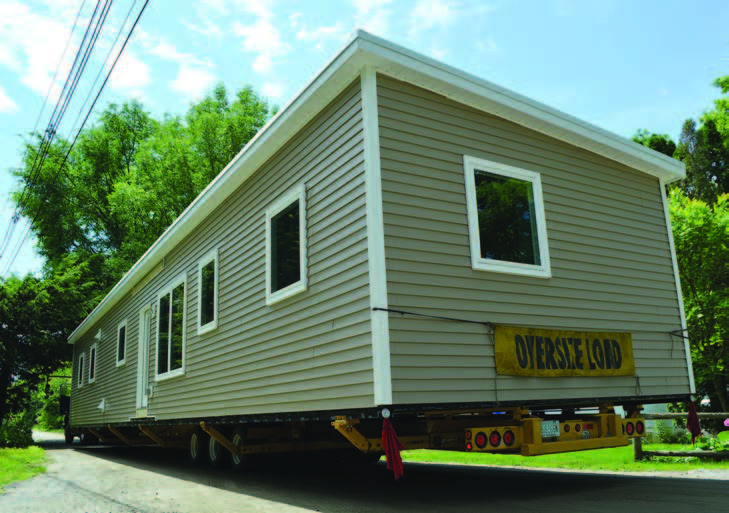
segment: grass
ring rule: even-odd
[[[427,450],[402,451],[403,461],[481,465],[588,470],[649,472],[662,471],[684,471],[696,469],[714,469],[729,470],[729,461],[718,462],[704,461],[694,457],[676,458],[653,458],[647,461],[634,462],[632,446],[529,457],[510,454],[469,453]],[[644,444],[644,450],[694,450],[690,445],[686,446],[665,444]]]
[[[24,449],[0,449],[0,493],[5,486],[11,483],[27,479],[45,471],[43,464],[45,461],[45,454],[42,448],[36,447],[31,447]]]

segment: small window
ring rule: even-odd
[[[160,295],[158,301],[157,350],[157,379],[181,375],[184,371],[185,310],[186,309],[185,294],[186,283],[183,276]]]
[[[272,304],[307,289],[306,228],[305,187],[302,185],[279,199],[266,213],[266,304]]]
[[[117,354],[116,365],[120,366],[124,364],[126,359],[126,344],[127,324],[127,320],[125,319],[118,325],[117,332]]]
[[[79,388],[83,386],[85,373],[84,374],[85,366],[85,354],[81,353],[79,357],[79,365],[78,386]]]
[[[95,343],[91,348],[89,354],[89,367],[88,382],[91,383],[95,382],[96,372],[97,347]]]
[[[545,277],[551,276],[540,175],[534,172],[497,163],[466,156],[464,162],[468,218],[472,265],[473,269]]]
[[[198,334],[202,334],[217,328],[218,322],[218,257],[217,250],[213,250],[200,260],[198,264]]]

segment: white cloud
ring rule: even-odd
[[[291,27],[295,29],[298,28],[300,24],[299,19],[302,15],[302,13],[301,12],[298,12],[294,13],[289,16],[289,20]]]
[[[481,40],[477,41],[475,45],[477,50],[484,53],[492,54],[496,54],[500,53],[501,49],[499,47],[491,37],[489,37],[485,40]]]
[[[392,12],[388,7],[392,0],[353,0],[352,4],[355,9],[355,22],[356,26],[370,32],[381,36],[386,34],[389,29],[389,23]]]
[[[457,18],[457,13],[458,5],[444,0],[419,0],[411,16],[411,22],[410,33],[411,37],[415,37],[422,31],[431,29],[435,27],[444,27],[452,23]]]
[[[265,96],[272,99],[277,100],[281,99],[283,97],[285,90],[285,85],[280,82],[267,82],[262,85],[261,89],[261,93]]]
[[[184,95],[190,99],[197,99],[204,95],[216,80],[216,76],[207,68],[182,65],[176,78],[170,82],[171,89]]]
[[[118,90],[134,90],[137,94],[139,89],[147,85],[150,81],[149,66],[136,57],[133,53],[127,50],[118,61],[111,76],[110,81],[111,87]]]
[[[75,12],[68,9],[68,2],[48,3],[45,13],[35,12],[25,3],[11,0],[3,3],[0,7],[3,15],[0,21],[0,63],[18,73],[21,82],[40,95],[45,95],[52,81],[52,77],[61,58],[70,30]],[[58,76],[63,76],[68,72],[73,54],[68,51]]]
[[[439,60],[444,60],[447,55],[448,55],[448,51],[447,50],[443,48],[433,47],[431,51],[432,56],[436,59]]]
[[[277,27],[268,19],[260,16],[253,25],[244,25],[238,22],[233,23],[233,30],[234,34],[243,39],[243,51],[256,54],[252,67],[254,71],[265,74],[271,72],[273,65],[273,60],[277,57],[285,55],[291,50],[291,46],[283,41],[280,33]]]
[[[347,32],[342,22],[338,22],[331,26],[321,26],[309,31],[305,24],[301,24],[299,29],[296,35],[296,39],[304,41],[316,43],[315,47],[319,49],[323,47],[323,43],[328,39],[341,40],[347,36]]]
[[[254,15],[260,18],[271,19],[273,14],[270,0],[233,0],[234,5],[244,11]]]
[[[218,37],[222,36],[223,32],[221,28],[217,25],[208,19],[204,18],[203,17],[201,25],[194,24],[186,21],[181,21],[182,24],[194,32],[198,33],[203,36],[208,37]]]
[[[14,112],[19,110],[17,105],[6,93],[3,87],[0,85],[0,113],[7,112]]]

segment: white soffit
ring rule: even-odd
[[[73,344],[138,283],[164,261],[164,256],[193,231],[195,227],[220,205],[264,163],[355,79],[366,64],[376,71],[443,95],[457,101],[598,154],[669,182],[686,176],[683,163],[489,82],[365,32],[359,29],[333,58],[236,156],[184,211],[124,276],[69,337],[69,343]]]

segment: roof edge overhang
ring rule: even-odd
[[[123,277],[69,337],[68,342],[73,345],[98,322],[117,302],[163,262],[165,255],[193,231],[195,227],[219,206],[264,163],[353,81],[365,66],[370,66],[378,72],[432,91],[472,107],[495,115],[657,177],[667,183],[686,176],[683,163],[516,93],[365,32],[359,29],[333,58],[236,156],[181,214]]]

